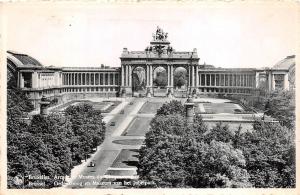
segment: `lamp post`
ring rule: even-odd
[[[190,95],[187,100],[185,104],[184,103],[186,110],[186,116],[187,122],[188,124],[192,124],[194,121],[194,103],[191,95]]]
[[[40,103],[40,113],[41,115],[46,116],[48,113],[48,109],[47,109],[50,103],[50,101],[44,96],[42,96]]]

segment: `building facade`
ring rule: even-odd
[[[133,96],[133,72],[138,68],[144,69],[145,90],[143,96],[155,96],[156,87],[154,85],[155,70],[161,68],[165,70],[167,83],[165,87],[165,95],[176,95],[176,89],[174,85],[174,73],[176,68],[182,68],[186,70],[187,79],[185,91],[185,94],[203,95],[214,94],[242,94],[247,95],[255,93],[259,88],[263,88],[268,91],[280,89],[290,89],[295,87],[294,83],[295,65],[295,56],[290,56],[272,68],[263,69],[243,68],[216,68],[210,65],[199,64],[199,58],[196,49],[186,52],[176,51],[170,44],[168,40],[168,33],[163,32],[161,28],[157,27],[149,46],[142,51],[130,51],[126,48],[124,48],[120,58],[121,62],[121,67],[110,67],[102,65],[98,67],[65,67],[43,66],[40,62],[28,55],[10,51],[7,52],[8,80],[14,80],[16,85],[26,92],[36,108],[42,96],[45,96],[51,99],[56,99],[60,104],[75,99],[83,99],[93,97]]]

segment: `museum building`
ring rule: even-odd
[[[121,67],[111,67],[102,65],[98,67],[65,67],[45,66],[29,55],[11,51],[7,51],[7,63],[8,81],[11,78],[15,81],[17,86],[26,92],[37,109],[41,97],[45,96],[51,100],[56,99],[60,104],[75,99],[82,99],[94,97],[100,97],[131,96],[134,94],[133,87],[133,72],[138,68],[142,68],[144,73],[144,86],[145,90],[143,96],[154,97],[157,89],[154,84],[155,72],[156,68],[162,68],[166,71],[167,82],[165,88],[165,95],[172,95],[176,96],[176,89],[174,85],[174,70],[180,67],[186,70],[187,79],[185,93],[200,96],[204,96],[210,94],[240,94],[249,95],[257,92],[260,87],[267,91],[271,91],[281,89],[287,90],[295,88],[295,56],[289,56],[284,59],[271,68],[256,69],[252,68],[216,68],[211,65],[199,64],[199,59],[196,48],[188,52],[175,51],[168,40],[168,33],[163,32],[158,26],[148,47],[141,51],[130,51],[124,47],[120,58],[121,62]]]

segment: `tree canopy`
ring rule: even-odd
[[[288,128],[277,123],[264,123],[264,121],[256,121],[253,125],[254,130],[243,132],[241,126],[237,129],[230,129],[229,126],[218,123],[212,128],[208,129],[200,115],[195,116],[194,124],[188,124],[185,119],[183,105],[178,101],[172,101],[165,104],[158,110],[156,115],[150,123],[150,129],[146,134],[145,145],[140,149],[138,168],[137,172],[141,180],[154,182],[156,184],[147,187],[192,187],[197,188],[220,187],[230,187],[234,188],[239,187],[295,187],[295,153],[294,132]]]
[[[69,175],[73,166],[79,163],[87,155],[91,153],[93,149],[103,142],[105,134],[105,127],[102,121],[102,117],[100,112],[93,109],[91,105],[84,104],[67,108],[65,116],[59,114],[53,113],[47,116],[38,115],[34,115],[28,123],[26,113],[30,112],[33,108],[25,93],[12,85],[8,85],[7,100],[7,146],[8,188],[50,188],[55,186],[54,181],[60,182],[64,179],[54,179],[54,175],[63,176]],[[38,186],[30,186],[29,183],[29,175],[34,176],[46,176],[50,179],[46,179],[44,185]],[[24,178],[24,183],[21,185],[15,182],[15,177]],[[34,179],[30,179],[32,183]]]

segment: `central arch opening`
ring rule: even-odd
[[[153,72],[153,95],[156,96],[166,96],[167,92],[168,80],[168,75],[166,69],[166,68],[167,67],[159,66],[155,68]]]

